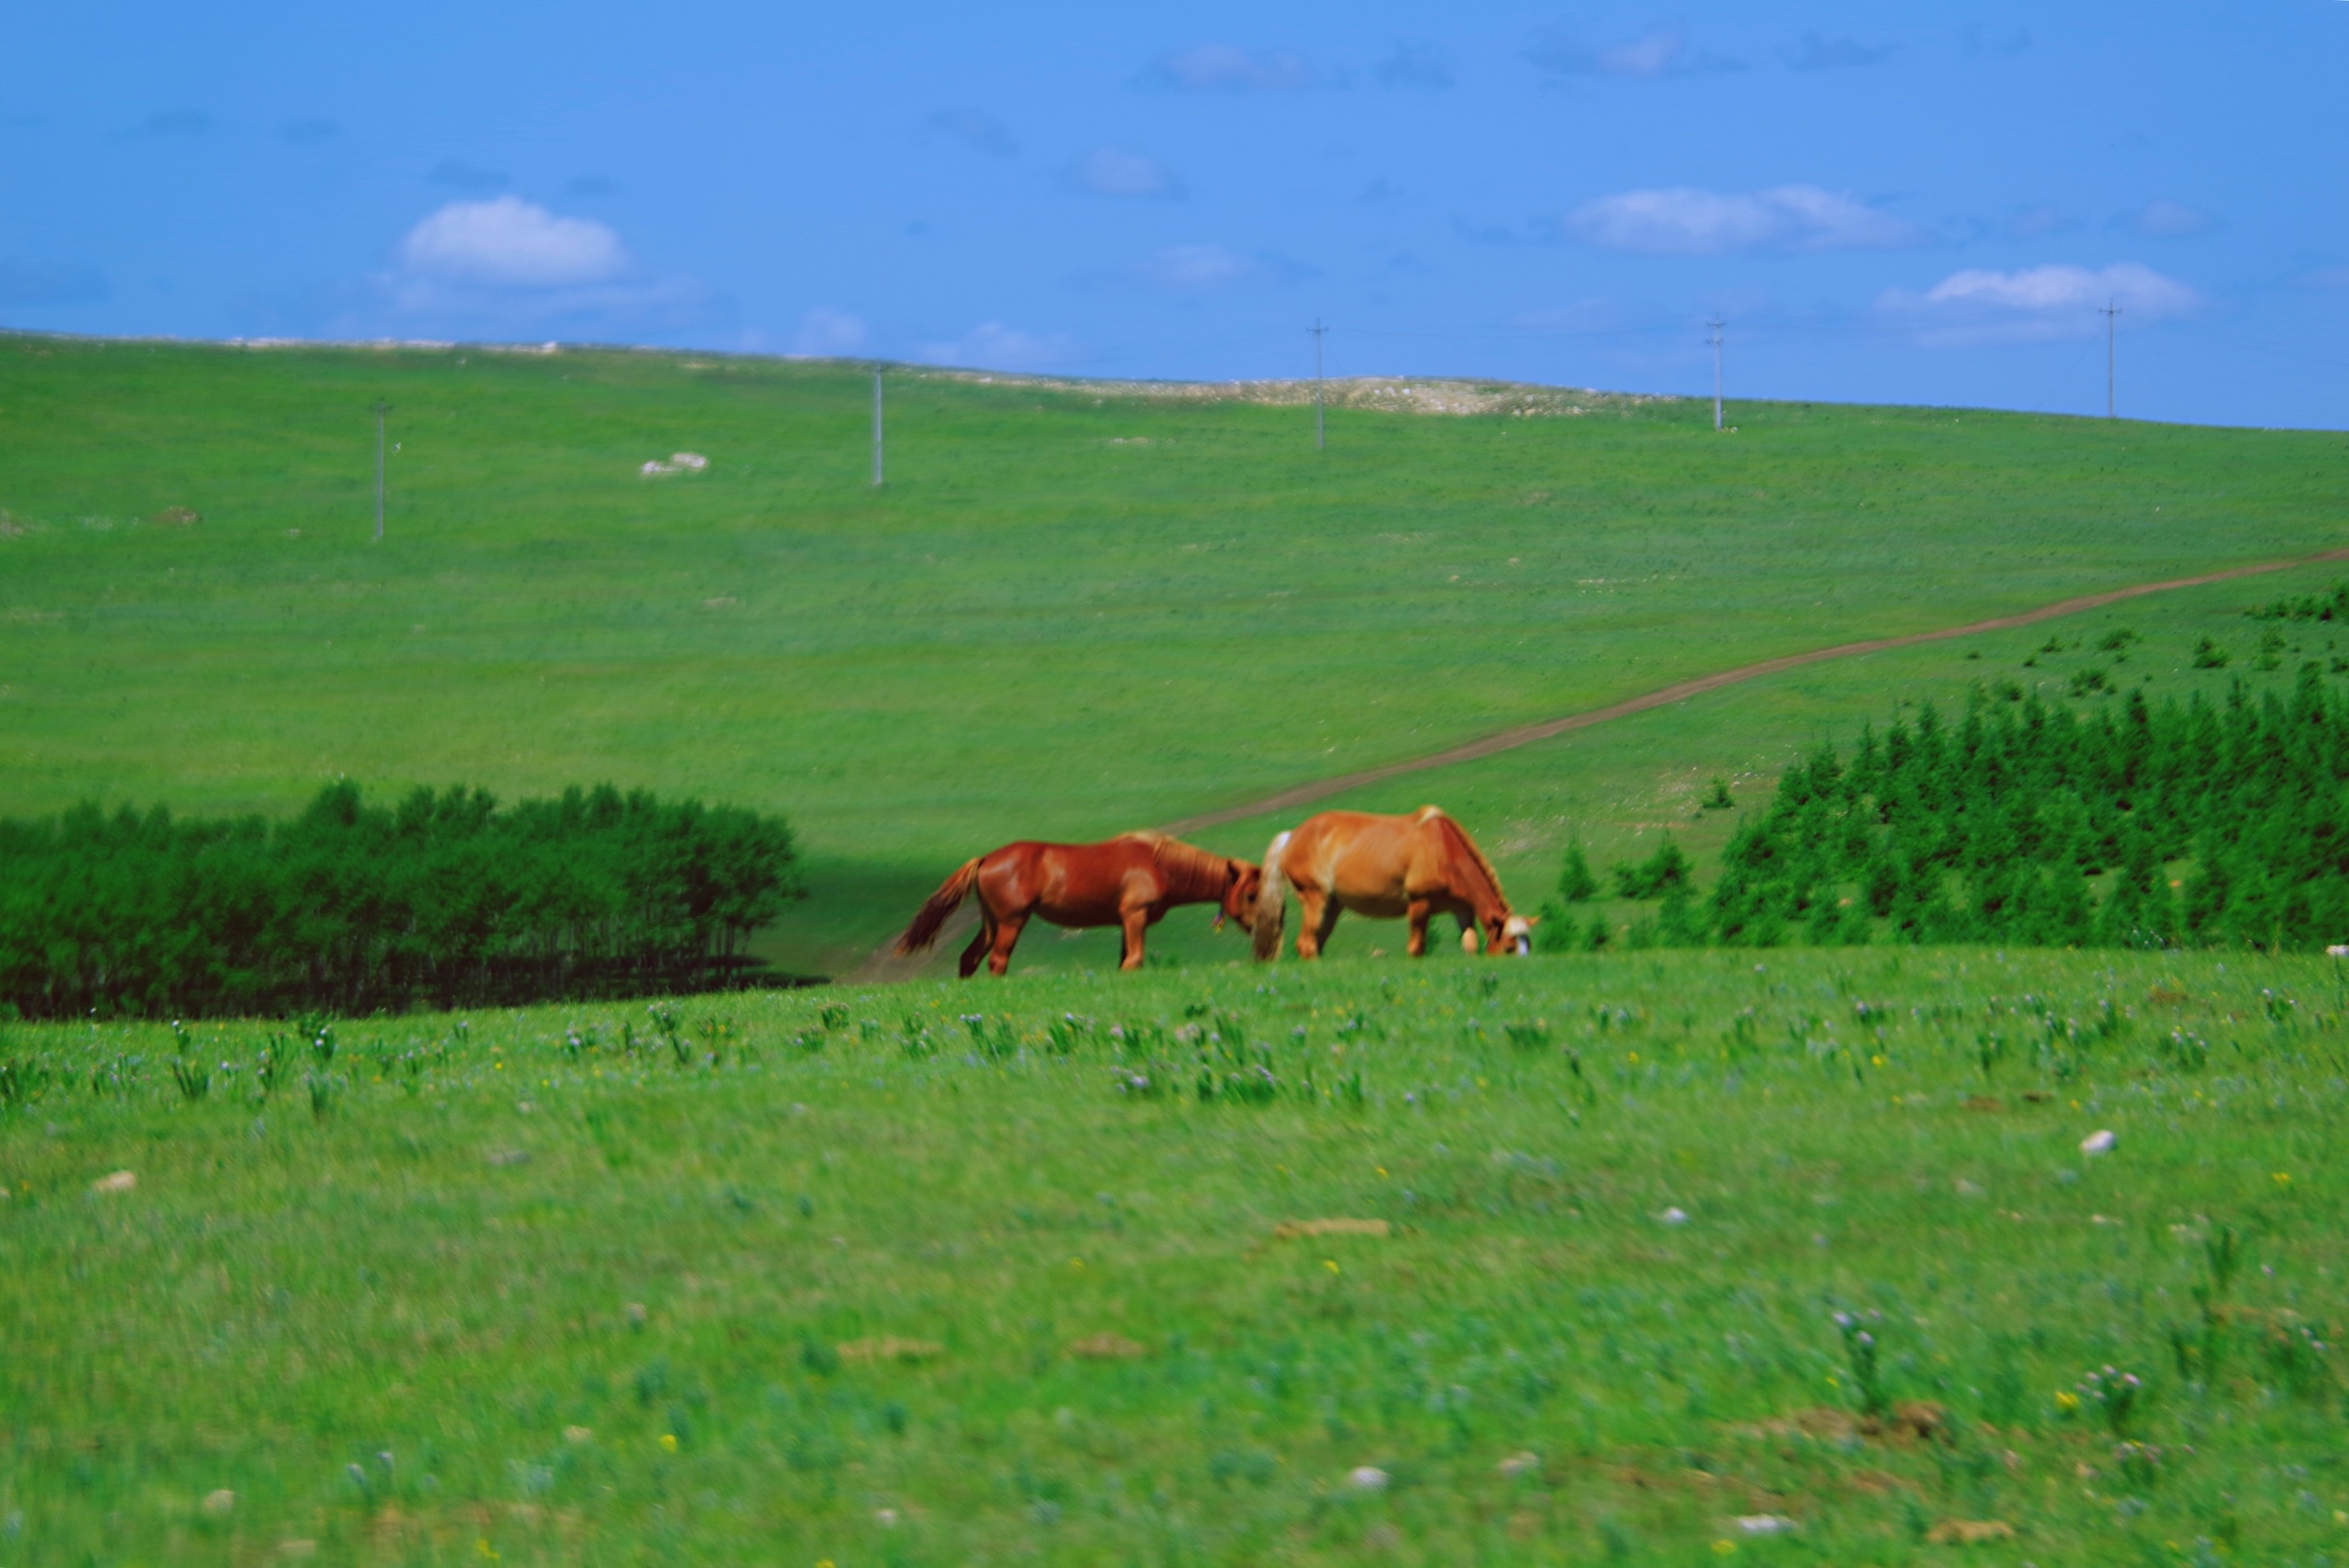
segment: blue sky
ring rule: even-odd
[[[1722,315],[1731,393],[2103,411],[2105,303],[2119,303],[2120,410],[2135,417],[2252,424],[2349,425],[2349,144],[2336,127],[2349,28],[2344,0],[2255,0],[2252,5],[1486,7],[1192,5],[1162,8],[444,5],[392,8],[80,4],[16,13],[0,76],[0,322],[14,328],[201,337],[554,338],[878,357],[1114,376],[1287,376],[1310,369],[1310,323],[1325,319],[1331,373],[1481,374],[1637,391],[1703,391],[1711,380],[1704,319]]]

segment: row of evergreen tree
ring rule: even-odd
[[[294,819],[201,820],[84,806],[45,821],[0,821],[0,1007],[27,1016],[280,1014],[307,1009],[344,1014],[687,989],[774,980],[743,952],[745,938],[804,892],[793,834],[784,819],[605,787],[500,807],[482,791],[418,789],[392,808],[366,803],[355,783],[330,784]]]
[[[2115,947],[2231,946],[2308,951],[2349,940],[2349,698],[2329,692],[2318,665],[2305,664],[2289,695],[2252,696],[2238,681],[2223,701],[2146,702],[2141,691],[2086,715],[2031,698],[2012,705],[1979,690],[1955,727],[1927,704],[1881,735],[1866,730],[1848,757],[1828,743],[1783,773],[1773,801],[1737,828],[1710,894],[1699,893],[1688,858],[1668,837],[1645,861],[1613,869],[1618,895],[1660,900],[1657,915],[1633,927],[1632,941],[1649,945],[1861,944],[1878,940]],[[1543,930],[1550,947],[1597,946],[1608,936],[1603,921],[1581,926],[1570,908],[1600,891],[1580,848],[1572,849]]]

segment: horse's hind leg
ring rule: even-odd
[[[975,973],[994,941],[995,930],[993,922],[983,917],[979,930],[960,956],[958,966],[960,978],[967,979]]]
[[[1011,957],[1027,920],[1026,914],[1005,916],[994,926],[992,949],[987,958],[987,964],[991,974],[999,978],[1007,973]]]
[[[1144,966],[1146,934],[1149,920],[1149,910],[1146,907],[1124,911],[1121,918],[1122,932],[1121,971],[1138,970]]]
[[[1336,898],[1327,893],[1306,893],[1300,892],[1301,927],[1297,941],[1297,950],[1300,960],[1316,960],[1327,943],[1337,921],[1341,908]]]

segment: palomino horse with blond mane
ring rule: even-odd
[[[1217,903],[1216,930],[1228,917],[1252,927],[1261,875],[1254,864],[1210,853],[1161,833],[1141,830],[1093,845],[1014,842],[965,863],[925,903],[895,947],[902,958],[930,948],[949,915],[975,890],[980,898],[983,927],[959,958],[959,974],[968,979],[985,959],[992,975],[1003,976],[1025,923],[1034,915],[1071,928],[1122,927],[1121,970],[1142,967],[1146,931],[1177,905]]]
[[[1459,921],[1464,950],[1475,953],[1482,933],[1484,950],[1494,955],[1527,953],[1532,921],[1511,911],[1493,867],[1457,823],[1432,804],[1401,817],[1335,810],[1312,816],[1294,830],[1277,835],[1266,852],[1254,929],[1255,954],[1259,960],[1277,959],[1285,922],[1285,890],[1295,889],[1303,919],[1296,945],[1300,960],[1317,959],[1343,909],[1377,918],[1408,918],[1410,956],[1424,956],[1427,921],[1437,913],[1450,913]]]

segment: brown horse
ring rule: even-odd
[[[992,975],[1003,976],[1025,923],[1033,915],[1071,928],[1122,927],[1121,970],[1142,967],[1146,931],[1176,905],[1218,903],[1217,930],[1228,916],[1251,927],[1260,881],[1259,869],[1252,863],[1219,856],[1157,832],[1140,831],[1096,844],[1073,845],[1017,841],[963,864],[925,904],[895,946],[901,958],[931,947],[948,916],[976,888],[983,912],[982,929],[959,958],[960,976],[971,977],[984,958]]]
[[[1512,913],[1493,868],[1461,826],[1432,804],[1407,816],[1385,816],[1344,811],[1322,812],[1273,840],[1266,853],[1254,931],[1256,956],[1260,960],[1277,959],[1285,921],[1285,890],[1293,886],[1303,908],[1296,952],[1302,960],[1318,958],[1343,908],[1376,918],[1409,919],[1408,952],[1415,958],[1424,956],[1428,919],[1436,913],[1451,913],[1460,923],[1464,950],[1476,953],[1481,929],[1487,953],[1527,953],[1532,920]]]

